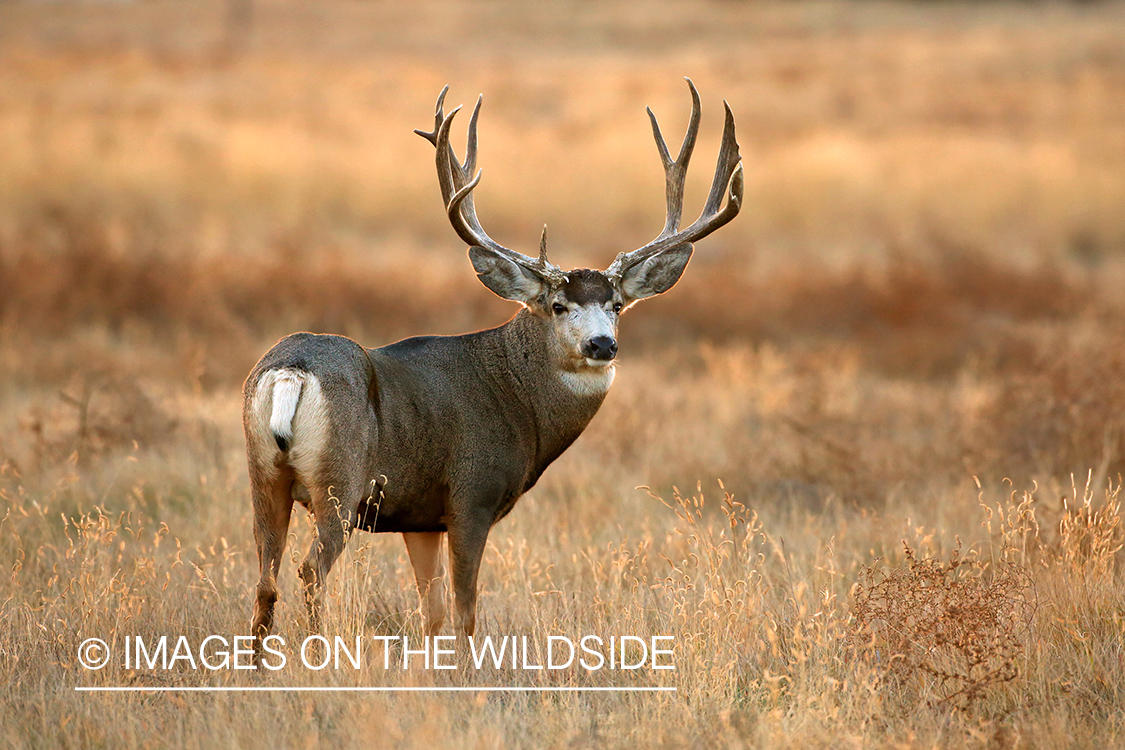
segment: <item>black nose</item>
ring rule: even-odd
[[[591,338],[584,347],[584,355],[591,359],[607,361],[614,359],[618,349],[617,342],[610,336],[601,335]]]

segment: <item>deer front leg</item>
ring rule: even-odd
[[[457,616],[457,626],[467,636],[471,636],[475,633],[477,586],[478,574],[489,530],[491,526],[491,520],[474,515],[468,518],[460,518],[448,528],[453,585]]]
[[[403,534],[410,560],[413,568],[420,597],[426,632],[428,636],[435,636],[440,633],[445,617],[445,601],[444,568],[442,562],[442,532],[414,532]]]

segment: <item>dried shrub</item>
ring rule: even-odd
[[[852,644],[864,658],[873,659],[886,695],[900,699],[904,708],[920,699],[932,706],[944,705],[966,710],[980,701],[990,687],[1013,680],[1019,675],[1025,636],[1032,622],[1035,608],[1031,597],[1032,579],[1027,568],[1001,558],[990,563],[961,557],[959,544],[947,560],[925,557],[920,559],[904,540],[905,564],[888,570],[865,567],[854,590]]]

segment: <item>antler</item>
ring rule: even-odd
[[[562,270],[548,261],[546,255],[546,226],[542,235],[539,258],[535,259],[504,247],[490,238],[483,229],[476,215],[472,191],[480,182],[483,171],[477,171],[475,176],[470,179],[476,169],[477,143],[477,121],[483,97],[478,97],[469,123],[465,159],[463,163],[459,162],[448,138],[452,121],[461,107],[457,107],[446,116],[443,112],[443,102],[449,88],[448,84],[442,90],[437,100],[435,112],[435,128],[433,132],[414,130],[436,147],[436,165],[442,197],[451,225],[460,238],[470,245],[484,248],[539,275],[552,283],[560,283],[566,278]]]
[[[685,177],[697,136],[700,117],[700,100],[696,88],[690,79],[685,78],[692,96],[692,114],[678,157],[673,162],[652,109],[647,108],[658,150],[665,170],[667,211],[665,226],[659,235],[646,245],[633,251],[620,253],[606,271],[608,276],[618,279],[630,268],[665,250],[680,245],[692,243],[708,235],[732,220],[740,211],[743,194],[743,177],[733,115],[728,104],[724,100],[725,124],[714,177],[708,198],[700,217],[686,229],[679,230],[683,204]],[[719,210],[725,193],[729,193],[727,203]]]

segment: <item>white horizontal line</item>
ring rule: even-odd
[[[392,687],[370,686],[348,687],[314,686],[281,687],[259,686],[219,686],[213,687],[191,686],[178,687],[168,686],[116,686],[86,687],[75,687],[76,692],[677,692],[677,687],[640,686],[636,687],[572,687],[568,686],[546,687],[506,686],[480,686],[414,687],[408,686]]]

